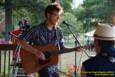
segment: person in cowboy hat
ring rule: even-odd
[[[87,60],[86,61],[82,63],[81,73],[81,77],[115,77],[115,28],[112,28],[114,27],[107,24],[98,24],[98,25],[94,34],[94,45],[96,53],[96,56]]]

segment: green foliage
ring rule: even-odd
[[[73,9],[73,13],[78,19],[79,20],[83,20],[85,18],[86,14],[85,8],[83,6],[79,6],[78,8]]]
[[[14,1],[14,3],[15,5],[13,6],[16,6],[13,13],[14,14],[14,18],[18,21],[22,19],[29,19],[27,20],[31,21],[32,24],[37,24],[44,20],[44,10],[47,5],[48,5],[49,1],[48,0],[42,1],[44,0],[18,0]]]
[[[0,5],[2,5],[5,1],[6,0],[0,0]]]
[[[72,8],[71,10],[72,6],[71,7],[72,0],[60,0],[61,2],[61,4],[63,7],[64,12],[72,12]]]
[[[75,32],[79,32],[82,31],[80,32],[84,31],[82,29],[82,23],[79,21],[77,19],[73,14],[69,12],[65,12],[62,18],[62,21],[66,21],[68,23],[72,25],[72,27],[70,27],[73,33],[78,34]],[[69,30],[67,30],[67,28],[63,23],[62,26],[61,26],[64,33],[66,35],[70,34]]]
[[[91,10],[86,12],[89,12],[90,15],[91,13],[90,17],[95,18],[100,18],[102,22],[103,21],[106,21],[110,15],[110,12],[111,14],[112,10],[115,10],[115,1],[113,0],[85,0],[83,6],[86,10],[89,9],[87,10]]]
[[[73,10],[73,13],[78,19],[79,20],[83,23],[83,27],[85,31],[86,32],[92,30],[96,26],[98,22],[108,22],[110,15],[113,10],[115,10],[115,1],[113,0],[84,0],[83,4],[77,8]]]

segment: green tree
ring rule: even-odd
[[[94,28],[97,24],[97,22],[108,22],[109,18],[110,15],[113,10],[115,10],[115,1],[113,0],[84,0],[83,4],[77,8],[73,10],[74,15],[78,18],[78,20],[82,21],[84,25],[83,25],[86,30],[85,32],[86,32]]]
[[[67,12],[65,13],[64,14],[62,18],[62,21],[66,21],[68,23],[72,25],[70,27],[73,33],[77,34],[78,32],[82,32],[83,31],[81,27],[82,23],[79,21],[77,19],[72,13]],[[65,35],[72,34],[68,31],[70,30],[67,30],[67,26],[65,24],[61,24],[62,29]]]
[[[71,3],[72,5],[72,0],[60,0],[60,2],[63,7],[64,12],[72,12],[72,8]]]
[[[93,18],[100,18],[103,23],[103,21],[107,21],[107,20],[109,16],[113,9],[114,11],[115,9],[115,1],[113,0],[84,0],[84,2],[82,6],[84,7],[87,13],[85,14],[89,13],[87,14],[90,14],[90,17]]]
[[[44,16],[44,11],[45,7],[49,4],[49,0],[44,0],[46,1],[40,0],[17,0],[13,3],[16,4],[13,6],[17,6],[16,7],[14,11],[14,18],[18,20],[19,22],[19,19],[23,19],[24,18],[29,20],[33,23],[31,24],[36,24],[41,22],[44,18],[43,14]]]
[[[73,10],[73,14],[77,17],[78,20],[82,22],[83,26],[82,24],[82,27],[84,31],[82,32],[87,32],[91,30],[92,28],[91,24],[93,19],[93,18],[92,16],[91,18],[92,14],[90,10],[85,8],[86,7],[80,6],[79,7]]]

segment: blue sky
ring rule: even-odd
[[[73,8],[77,8],[79,5],[83,3],[83,0],[73,0],[72,8],[73,6]]]

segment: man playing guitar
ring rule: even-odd
[[[62,12],[62,9],[60,5],[56,3],[52,3],[52,4],[47,6],[45,10],[45,14],[46,20],[37,26],[35,26],[29,30],[27,34],[22,38],[18,40],[20,44],[24,50],[28,51],[38,58],[38,59],[34,61],[39,64],[38,65],[39,68],[41,68],[43,69],[38,70],[36,66],[35,69],[36,67],[36,71],[34,70],[35,72],[38,71],[40,77],[59,77],[59,76],[55,71],[57,68],[57,63],[52,64],[50,63],[51,64],[44,66],[46,67],[39,66],[40,64],[42,65],[42,61],[41,63],[40,60],[45,61],[43,60],[47,60],[47,62],[50,61],[46,59],[52,54],[46,54],[48,53],[44,51],[48,51],[47,49],[49,49],[49,51],[55,50],[56,49],[53,49],[52,45],[54,45],[54,47],[57,47],[57,51],[58,51],[62,50],[67,52],[77,50],[80,48],[65,48],[63,44],[63,35],[59,27],[59,23],[58,25]],[[28,61],[32,59],[28,56],[30,54],[25,54],[27,53],[23,51],[21,55],[21,57],[25,57],[25,56],[29,58],[27,59],[28,58],[24,58],[24,61],[22,61],[22,66],[27,67],[26,70],[27,70],[32,67],[32,63],[31,61],[30,65],[31,64],[30,66],[29,63],[27,63],[24,65],[23,66],[23,62]],[[38,49],[35,48],[31,46],[32,45],[47,46],[43,48],[44,47],[38,47]],[[52,59],[56,56],[54,56],[50,59]],[[58,59],[54,59],[55,62]],[[34,65],[35,63],[33,61],[33,63]],[[44,64],[46,62],[43,62],[43,63]],[[27,43],[28,41],[29,43],[29,44]],[[48,44],[53,44],[51,45]],[[29,45],[30,43],[31,45]],[[32,68],[31,70],[33,70]]]

